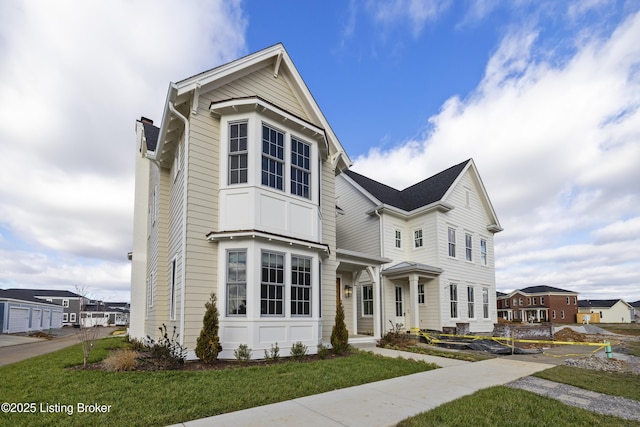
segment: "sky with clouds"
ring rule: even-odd
[[[134,1],[32,0],[0,3],[0,231],[0,288],[16,287],[70,289],[79,284],[96,297],[124,301],[129,299],[130,267],[127,255],[132,245],[135,120],[144,115],[160,123],[168,84],[282,41],[359,172],[400,189],[469,158],[474,159],[505,231],[496,235],[496,288],[505,291],[530,285],[550,285],[578,291],[585,298],[640,300],[640,17],[640,3],[633,1],[493,1],[366,0],[297,2],[227,1]]]

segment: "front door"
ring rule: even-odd
[[[403,329],[406,325],[405,320],[405,312],[404,305],[403,290],[402,286],[395,286],[395,324],[396,328],[398,328],[397,324],[402,324]]]

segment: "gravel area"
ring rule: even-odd
[[[612,372],[631,373],[636,375],[640,375],[640,358],[629,355],[619,354],[614,354],[614,358],[610,359],[597,355],[579,358],[566,359],[564,364],[569,366],[603,371]]]
[[[616,396],[611,396],[535,377],[528,376],[505,385],[509,387],[521,389],[558,400],[566,404],[584,409],[601,414],[610,415],[629,420],[640,421],[640,401],[637,401]]]

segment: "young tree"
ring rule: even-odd
[[[86,287],[78,285],[75,285],[76,294],[80,296],[80,326],[78,334],[83,355],[83,366],[86,368],[89,356],[93,348],[94,342],[98,336],[98,328],[93,327],[91,313],[87,311],[88,293]]]
[[[211,363],[216,360],[217,360],[219,352],[223,350],[220,344],[219,331],[219,316],[216,304],[216,297],[215,293],[211,293],[210,300],[204,304],[206,309],[203,320],[203,327],[197,341],[195,352],[198,358],[205,363]]]
[[[332,329],[331,337],[330,339],[334,354],[342,354],[348,347],[348,342],[349,334],[345,322],[345,315],[343,306],[341,301],[336,308],[336,312],[335,323]]]

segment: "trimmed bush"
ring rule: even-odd
[[[203,320],[203,327],[197,341],[195,352],[197,357],[204,363],[213,363],[218,357],[219,352],[223,350],[220,344],[219,331],[219,316],[216,304],[217,301],[215,293],[211,293],[210,300],[205,305],[206,309]]]

